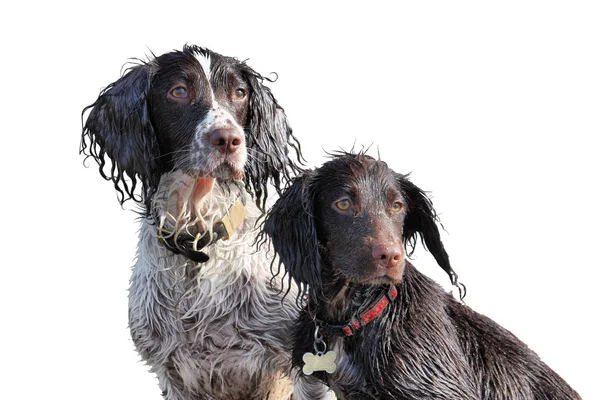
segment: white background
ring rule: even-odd
[[[161,399],[156,382],[134,351],[127,327],[127,287],[135,252],[137,224],[130,207],[122,210],[111,185],[101,179],[95,166],[84,168],[78,152],[81,128],[80,111],[95,100],[101,88],[116,80],[127,59],[181,48],[187,41],[245,60],[260,73],[278,72],[280,80],[270,85],[301,141],[309,167],[323,163],[325,150],[373,144],[391,167],[400,172],[413,171],[413,182],[430,192],[447,232],[442,235],[455,270],[468,288],[467,304],[514,332],[587,399],[599,398],[598,294],[600,233],[597,138],[600,131],[600,11],[594,1],[399,2],[393,7],[377,2],[298,2],[294,3],[164,2],[25,3],[2,6],[0,21],[1,204],[4,216],[0,284],[1,327],[0,332],[0,397],[8,399]],[[448,279],[428,254],[420,250],[414,264],[448,289]]]

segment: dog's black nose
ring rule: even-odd
[[[210,133],[209,138],[210,145],[219,150],[221,153],[234,153],[241,145],[243,141],[242,140],[241,132],[235,129],[225,128],[220,128],[222,129],[217,129]]]
[[[402,255],[402,250],[399,244],[394,243],[390,245],[378,245],[373,247],[372,254],[373,258],[378,261],[380,265],[387,268],[391,268],[396,266],[400,263]]]

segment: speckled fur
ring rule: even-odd
[[[138,255],[131,280],[130,295],[130,328],[135,345],[143,358],[157,375],[165,397],[171,400],[214,399],[264,399],[282,376],[290,370],[289,356],[285,352],[284,344],[298,309],[290,298],[282,299],[280,288],[271,284],[270,263],[264,248],[256,249],[254,243],[256,233],[254,225],[261,213],[253,202],[247,201],[249,216],[240,229],[227,241],[220,241],[206,250],[211,259],[206,264],[197,264],[180,255],[174,254],[158,243],[156,225],[142,218]],[[219,198],[217,204],[226,209],[244,192],[234,184],[217,183],[210,196]],[[168,178],[162,180],[174,184]]]
[[[300,169],[301,151],[283,110],[267,87],[263,85],[264,78],[244,62],[195,45],[185,45],[182,51],[175,50],[150,59],[133,62],[120,78],[103,89],[95,102],[84,109],[80,152],[97,162],[101,176],[112,182],[121,204],[132,199],[141,209],[140,241],[130,289],[130,326],[133,339],[138,351],[158,377],[165,400],[228,399],[286,399],[290,392],[291,359],[286,344],[298,309],[292,300],[283,297],[279,287],[270,285],[272,255],[254,245],[256,234],[255,224],[265,206],[269,189],[278,190]],[[226,241],[221,240],[203,250],[211,257],[207,263],[198,264],[168,250],[160,239],[208,233],[239,196],[246,198],[248,217],[242,226]],[[299,382],[293,387],[300,392],[313,391],[322,384],[308,385]]]

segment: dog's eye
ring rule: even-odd
[[[236,100],[241,100],[245,99],[247,95],[247,91],[245,89],[241,88],[238,88],[234,91],[233,95],[233,99]]]
[[[182,86],[178,86],[171,90],[170,93],[173,97],[180,99],[184,99],[188,97],[188,92],[186,88]]]
[[[350,200],[348,199],[343,199],[341,200],[336,202],[335,205],[339,210],[346,211],[350,208],[351,204]]]
[[[398,212],[402,210],[403,209],[403,205],[402,203],[397,201],[392,204],[391,209],[392,212]]]

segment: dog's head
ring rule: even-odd
[[[366,284],[399,283],[402,278],[405,262],[405,246],[414,250],[418,235],[440,265],[450,276],[452,283],[456,285],[456,275],[451,267],[436,224],[437,218],[431,202],[424,192],[408,180],[408,176],[395,173],[384,163],[363,154],[349,154],[343,153],[316,170],[298,176],[270,211],[265,221],[264,230],[270,236],[274,249],[290,276],[300,285],[308,285],[318,291],[321,286],[324,274],[330,279],[340,279],[346,282]]]
[[[268,89],[262,83],[264,78],[243,62],[196,46],[185,46],[182,51],[170,52],[130,67],[121,78],[104,89],[96,101],[84,109],[82,116],[89,110],[82,132],[81,152],[92,157],[99,163],[102,177],[113,182],[121,202],[131,198],[145,205],[149,211],[151,197],[156,191],[162,174],[178,169],[191,176],[210,177],[225,180],[244,180],[247,190],[255,192],[257,204],[264,207],[268,182],[272,183],[277,189],[297,171],[301,155],[298,143],[292,134],[283,110]],[[139,181],[142,186],[141,196],[134,191]],[[107,158],[113,162],[107,172]],[[290,147],[296,155],[290,157]]]

